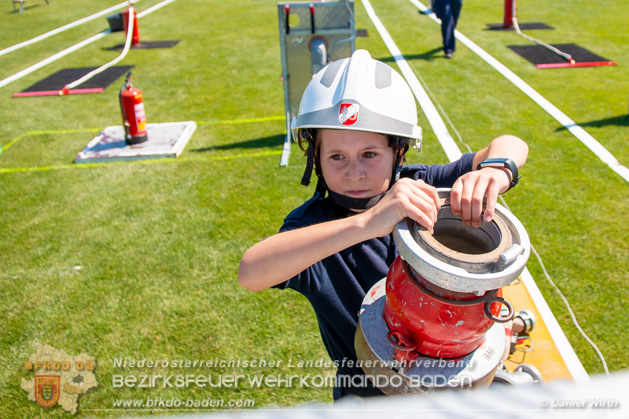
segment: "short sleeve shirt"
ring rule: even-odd
[[[358,313],[365,294],[374,284],[386,276],[389,267],[394,261],[398,254],[392,234],[359,243],[317,262],[286,282],[276,285],[280,289],[291,288],[303,295],[309,300],[315,312],[323,342],[329,355],[338,368],[338,374],[349,375],[365,374],[357,364],[357,358],[354,347],[354,337],[357,327]],[[291,212],[285,219],[280,232],[296,229],[349,216],[348,211],[334,203],[330,197],[323,198],[316,192],[312,198]],[[436,187],[451,187],[460,176],[472,170],[474,153],[463,154],[460,160],[443,165],[409,165],[404,167],[400,174],[401,178],[420,179],[427,183]]]

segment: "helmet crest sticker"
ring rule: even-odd
[[[358,118],[359,108],[359,104],[343,103],[340,106],[340,110],[338,119],[341,124],[346,125],[352,125],[356,123]]]

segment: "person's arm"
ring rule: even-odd
[[[259,291],[281,283],[293,277],[315,263],[360,242],[389,234],[400,220],[409,217],[431,230],[436,220],[439,203],[436,189],[420,181],[413,181],[409,179],[402,179],[396,183],[383,199],[375,207],[354,216],[279,233],[256,244],[246,252],[241,260],[238,275],[238,281],[244,287],[252,291]]]
[[[482,222],[483,198],[487,199],[486,208],[484,214],[484,219],[487,223],[492,220],[498,195],[508,190],[511,183],[511,173],[507,168],[493,167],[486,167],[476,171],[477,165],[489,158],[507,158],[513,160],[519,170],[525,163],[528,155],[528,147],[526,143],[517,137],[509,135],[503,135],[495,139],[485,148],[476,153],[473,163],[473,171],[461,176],[454,184],[451,193],[451,209],[455,215],[461,216],[465,224],[480,227]]]
[[[259,291],[281,283],[293,277],[315,263],[337,252],[369,238],[362,219],[357,217],[349,217],[342,219],[323,223],[279,233],[265,239],[250,248],[243,256],[241,260],[238,275],[238,281],[244,287],[252,291]]]

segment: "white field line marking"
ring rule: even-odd
[[[525,268],[522,277],[526,287],[535,303],[536,307],[542,316],[561,355],[575,381],[584,381],[589,378],[584,368],[543,297],[528,270]],[[368,0],[362,0],[363,5],[400,68],[400,63],[410,70],[410,67],[375,13]],[[451,161],[456,159],[449,156],[462,154],[448,133],[447,137],[438,135],[438,140],[446,139],[442,146]],[[410,86],[417,85],[430,104],[427,108],[435,109],[432,103],[412,71],[408,72],[402,72]],[[428,119],[431,124],[435,121],[447,131],[441,117],[435,110],[433,115],[431,109],[431,115]],[[420,100],[422,108],[426,114],[424,106]],[[418,95],[414,88],[414,94]]]
[[[361,0],[366,11],[392,55],[419,103],[428,120],[446,153],[449,160],[452,161],[459,159],[462,155],[437,110],[424,89],[421,85],[399,49],[378,17],[368,0]]]
[[[177,0],[166,0],[162,2],[155,5],[144,11],[137,14],[137,18],[141,18]]]
[[[108,29],[96,35],[55,54],[15,74],[0,81],[0,89],[10,83],[23,77],[57,60],[77,50],[102,38],[112,31]],[[137,17],[140,18],[169,4],[176,0],[166,0],[138,14]]]
[[[621,164],[607,149],[575,122],[546,99],[529,85],[496,59],[464,35],[455,29],[455,37],[511,82],[568,130],[597,156],[601,161],[605,163],[615,172],[622,177],[625,181],[629,182],[629,169]],[[428,10],[427,7],[416,0],[408,0],[422,11]],[[433,14],[428,16],[435,22],[440,23],[439,19]]]
[[[128,5],[128,0],[119,4],[92,15],[63,26],[43,34],[31,39],[1,50],[0,51],[0,56],[1,56],[21,48],[35,43],[82,24],[95,19],[106,14]]]

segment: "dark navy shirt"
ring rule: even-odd
[[[338,367],[337,374],[350,375],[364,374],[363,369],[356,365],[357,358],[354,347],[354,337],[357,327],[358,313],[366,292],[377,282],[386,276],[389,268],[398,254],[391,234],[383,237],[374,238],[357,244],[317,262],[286,282],[276,285],[275,288],[292,288],[306,297],[314,308],[323,342],[329,355]],[[288,215],[279,231],[286,231],[347,217],[352,215],[347,210],[339,206],[329,197],[323,198],[316,192],[313,197]],[[418,179],[436,187],[451,187],[460,176],[472,170],[474,153],[463,154],[460,160],[443,165],[410,165],[403,168],[399,177]],[[372,387],[372,392],[349,392],[353,394],[370,395],[380,393]],[[338,398],[343,392],[339,389],[335,389],[334,398]]]

